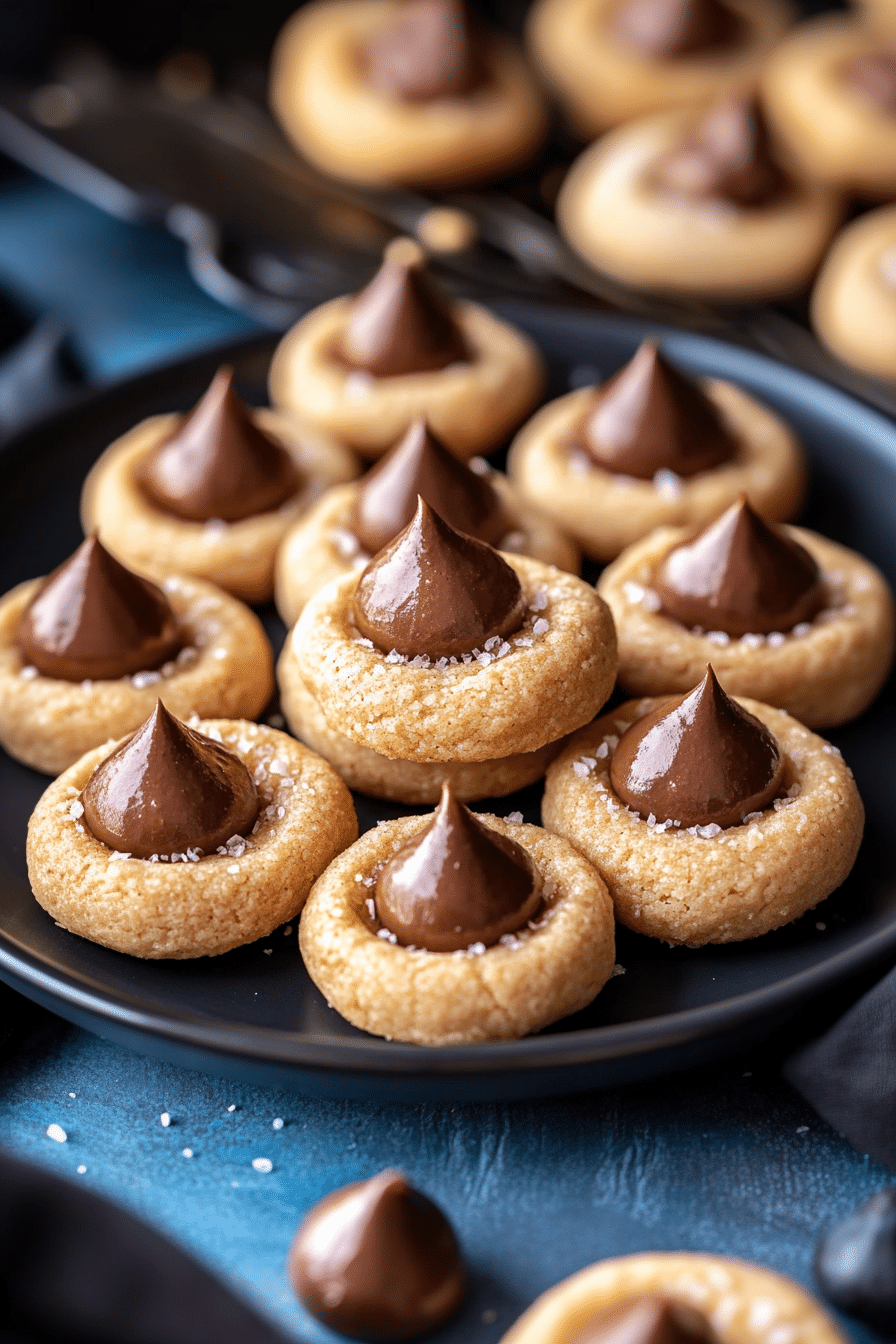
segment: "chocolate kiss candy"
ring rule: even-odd
[[[599,466],[616,474],[651,479],[658,470],[669,470],[685,477],[707,470],[733,458],[737,446],[715,407],[696,382],[679,371],[662,356],[655,340],[645,340],[629,363],[597,392],[594,407],[588,414],[582,431],[584,448]]]
[[[170,604],[160,588],[119,563],[102,545],[95,533],[83,542],[76,552],[49,576],[24,612],[15,638],[22,656],[43,675],[68,681],[113,680],[139,671],[154,669],[176,655],[183,645]]]
[[[454,1314],[466,1293],[465,1275],[458,1244],[450,1223],[437,1205],[412,1187],[400,1172],[387,1170],[367,1181],[351,1184],[330,1194],[312,1208],[298,1231],[289,1255],[289,1272],[295,1291],[308,1310],[328,1327],[353,1338],[373,1341],[410,1339],[430,1332]]]
[[[688,1305],[661,1298],[641,1296],[610,1307],[570,1338],[569,1344],[718,1344],[717,1336],[704,1315]]]
[[[877,111],[890,115],[896,114],[896,53],[889,50],[865,53],[847,65],[844,72],[848,81],[868,100]]]
[[[896,1334],[896,1188],[887,1188],[877,1192],[850,1215],[825,1233],[818,1245],[813,1266],[816,1279],[824,1295],[840,1310],[867,1323],[886,1338],[892,1339]]]
[[[785,175],[772,156],[767,132],[756,102],[744,96],[733,96],[713,107],[680,146],[671,152],[660,164],[655,179],[660,186],[686,197],[721,200],[744,207],[760,207],[782,196],[788,183]]]
[[[405,945],[421,947],[433,952],[452,952],[479,943],[491,946],[506,934],[518,932],[536,912],[541,900],[542,880],[525,850],[513,841],[487,828],[457,799],[446,782],[438,806],[429,824],[402,846],[389,861],[377,880],[375,902],[379,921]]]
[[[351,365],[380,378],[443,369],[448,365],[468,358],[466,342],[451,313],[448,302],[426,275],[422,251],[413,241],[400,239],[387,248],[383,265],[368,285],[354,300],[341,348],[342,356]]]
[[[212,519],[235,521],[277,508],[297,491],[302,481],[290,454],[256,425],[249,411],[233,389],[233,370],[222,366],[199,404],[190,412],[174,435],[149,453],[137,470],[138,483],[150,501],[162,510],[189,521],[203,522]]]
[[[421,654],[436,659],[471,652],[493,636],[503,637],[521,628],[526,607],[517,574],[492,547],[452,528],[420,498],[411,524],[371,560],[359,580],[352,607],[358,631],[384,652],[395,651],[411,658]]]
[[[245,836],[253,826],[260,808],[256,788],[244,764],[232,751],[180,723],[160,702],[138,731],[95,768],[81,794],[87,829],[111,849],[145,859],[155,855],[185,854],[190,849],[210,853],[236,835]]]
[[[404,437],[369,473],[361,483],[352,516],[352,530],[368,552],[377,553],[414,519],[419,494],[445,521],[479,539],[494,545],[508,532],[510,525],[497,493],[488,480],[457,459],[427,428],[425,420],[421,418],[414,421]]]
[[[722,0],[628,0],[616,13],[613,28],[614,36],[626,46],[653,57],[664,58],[678,58],[721,49],[735,43],[742,34],[742,21]]]
[[[811,621],[825,605],[826,595],[818,566],[809,553],[782,530],[768,524],[755,513],[744,495],[692,541],[672,549],[659,567],[655,582],[664,613],[687,627],[697,626],[738,637],[750,633],[787,632],[800,623]]]
[[[463,96],[483,82],[486,73],[478,56],[467,10],[461,0],[410,0],[398,21],[368,40],[365,50],[367,80],[372,87],[389,96],[408,102],[424,102]]]
[[[704,679],[695,690],[657,709],[632,725],[622,736],[611,760],[611,784],[622,802],[645,819],[652,813],[658,822],[678,821],[683,829],[715,823],[723,828],[740,824],[746,815],[763,809],[780,793],[785,763],[772,732],[723,692],[710,666]]]

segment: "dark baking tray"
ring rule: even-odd
[[[791,1015],[812,1005],[821,1019],[834,993],[847,979],[892,959],[896,948],[896,836],[893,825],[892,759],[896,748],[896,709],[891,685],[861,720],[831,735],[856,773],[869,817],[858,865],[845,886],[791,927],[752,942],[719,948],[673,949],[622,930],[616,956],[627,972],[611,980],[590,1009],[527,1040],[435,1050],[379,1040],[348,1026],[326,1005],[305,974],[295,939],[280,932],[220,958],[190,962],[141,962],[91,944],[62,931],[34,902],[26,878],[24,854],[27,818],[47,780],[0,754],[0,978],[68,1019],[144,1052],[218,1073],[324,1095],[392,1099],[489,1099],[586,1089],[705,1061],[770,1034]],[[76,504],[84,472],[110,439],[147,414],[191,405],[223,357],[235,362],[245,390],[261,398],[270,337],[191,358],[78,400],[69,410],[18,436],[0,455],[0,591],[48,569],[70,553],[81,537]],[[813,483],[805,521],[867,554],[896,582],[896,428],[878,412],[815,380],[757,354],[692,334],[661,332],[668,353],[691,369],[734,379],[779,409],[803,437],[812,459]],[[651,328],[625,319],[521,306],[500,309],[534,334],[550,362],[553,392],[614,370]],[[538,788],[490,805],[501,814],[517,809],[538,820]],[[361,826],[411,810],[359,797]]]

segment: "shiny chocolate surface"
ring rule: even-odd
[[[690,1305],[657,1296],[644,1295],[632,1298],[607,1308],[569,1337],[568,1344],[718,1344],[718,1337],[705,1316]]]
[[[658,165],[654,179],[657,186],[678,195],[695,199],[724,201],[742,208],[760,208],[779,200],[787,191],[788,179],[774,157],[766,126],[756,102],[744,95],[735,95],[712,107],[681,144],[669,153]]]
[[[703,681],[692,691],[652,711],[626,729],[612,756],[610,775],[613,788],[624,804],[643,818],[678,823],[682,829],[713,824],[723,828],[739,825],[746,815],[763,810],[781,791],[785,761],[771,732],[723,691],[710,666]]]
[[[788,632],[800,623],[809,622],[824,608],[828,595],[818,566],[807,550],[780,528],[764,521],[742,497],[692,540],[674,548],[659,565],[654,583],[664,613],[687,627],[723,631],[734,638],[750,633]]]
[[[478,474],[453,455],[428,428],[424,419],[419,417],[389,453],[363,478],[352,513],[351,528],[363,546],[371,555],[380,550],[411,522],[415,514],[418,494],[449,524],[495,546],[512,526],[497,493],[486,477]]]
[[[466,1279],[458,1243],[449,1221],[435,1203],[412,1187],[400,1171],[386,1170],[366,1181],[353,1183],[331,1193],[310,1209],[291,1246],[288,1268],[295,1291],[308,1310],[330,1328],[353,1338],[372,1341],[410,1339],[430,1332],[453,1315],[466,1294]]]
[[[844,72],[848,85],[877,111],[888,116],[896,115],[896,51],[888,50],[866,52],[845,66]]]
[[[661,353],[656,341],[648,338],[641,345],[633,358],[598,391],[580,432],[582,445],[600,467],[616,474],[651,479],[658,470],[669,470],[685,478],[732,459],[738,445],[724,424],[718,410],[696,381],[677,370]]]
[[[140,858],[186,854],[190,850],[209,855],[234,836],[245,836],[255,823],[260,805],[255,785],[245,765],[231,750],[179,722],[160,701],[141,728],[95,768],[81,794],[87,830],[113,850]]]
[[[466,806],[459,802],[447,782],[443,787],[441,799],[430,822],[400,848],[383,869],[376,884],[375,905],[380,924],[396,935],[400,943],[437,952],[451,952],[477,944],[494,945],[505,935],[516,933],[533,917],[541,904],[542,880],[532,860],[520,845],[485,826]]]
[[[353,300],[346,330],[342,339],[340,353],[349,365],[378,377],[387,377],[439,370],[469,357],[466,341],[452,314],[449,300],[426,274],[422,251],[409,240],[398,240],[387,249],[383,265],[367,286]]]
[[[668,59],[688,57],[717,51],[736,44],[743,32],[743,21],[721,0],[625,0],[614,13],[612,24],[613,36],[626,47],[655,58]]]
[[[15,639],[23,659],[45,676],[69,681],[112,680],[144,670],[154,670],[176,655],[183,646],[182,635],[165,593],[153,583],[125,567],[106,550],[95,532],[47,578],[24,612]]]
[[[473,652],[493,636],[504,637],[522,627],[526,605],[516,573],[492,547],[452,528],[420,498],[413,520],[391,543],[375,555],[361,575],[353,602],[353,616],[359,632],[384,653],[394,650],[410,659],[420,655],[436,660]]]
[[[188,521],[201,522],[216,519],[232,522],[279,507],[299,489],[302,480],[293,459],[282,446],[260,429],[233,387],[233,370],[222,366],[202,399],[170,438],[151,451],[138,468],[137,480],[146,497],[159,509]]]
[[[464,0],[409,0],[399,18],[388,27],[369,38],[362,54],[368,83],[381,93],[405,102],[425,102],[462,97],[482,83],[486,75]]]

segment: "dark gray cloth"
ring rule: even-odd
[[[783,1067],[784,1076],[832,1127],[845,1136],[860,1153],[867,1154],[886,1167],[896,1171],[896,967],[858,1000],[824,1035],[792,1054]]]
[[[284,1344],[283,1336],[253,1313],[205,1269],[161,1235],[110,1202],[43,1171],[0,1155],[0,1344]]]

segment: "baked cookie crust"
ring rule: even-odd
[[[354,1025],[374,1034],[423,1045],[448,1045],[519,1038],[587,1006],[611,976],[615,959],[612,905],[603,880],[572,846],[535,826],[509,823],[489,814],[475,814],[485,826],[519,843],[534,861],[545,883],[546,911],[530,926],[486,949],[481,943],[458,953],[435,953],[402,946],[376,934],[364,902],[372,899],[377,873],[399,846],[429,823],[430,816],[405,818],[380,824],[337,858],[313,887],[300,924],[300,947],[309,973],[332,1007]]]
[[[246,602],[258,603],[272,597],[275,553],[284,535],[300,515],[329,487],[355,477],[360,467],[352,451],[316,429],[267,409],[253,409],[253,419],[289,451],[303,476],[303,487],[279,508],[230,523],[219,520],[191,522],[166,513],[151,504],[135,481],[136,468],[145,456],[174,432],[184,417],[172,414],[148,418],[112,444],[97,461],[85,480],[81,503],[81,520],[86,533],[98,529],[103,542],[121,561],[158,580],[170,574],[189,574],[212,581]]]
[[[851,773],[837,750],[782,711],[738,695],[736,701],[772,731],[786,760],[784,781],[786,793],[769,808],[733,828],[697,827],[684,830],[667,823],[651,825],[620,803],[608,776],[613,752],[624,729],[663,703],[663,698],[631,700],[574,735],[557,761],[548,769],[542,809],[543,825],[573,842],[600,871],[611,891],[617,919],[628,928],[674,945],[698,946],[751,939],[793,921],[832,893],[847,876],[855,861],[862,835],[865,813]]]
[[[691,535],[687,528],[662,528],[627,550],[601,576],[596,587],[613,612],[619,646],[619,684],[629,695],[638,696],[688,692],[701,680],[710,661],[729,693],[749,696],[787,711],[810,728],[831,727],[856,717],[872,702],[886,680],[894,655],[894,614],[892,593],[880,572],[860,555],[816,533],[791,526],[786,532],[810,553],[822,571],[830,601],[813,621],[786,633],[729,637],[718,631],[699,635],[656,610],[660,600],[651,586],[658,566],[669,552]]]
[[[273,652],[259,620],[244,604],[213,585],[198,579],[170,577],[161,584],[185,637],[185,650],[161,669],[137,673],[111,681],[73,682],[42,676],[26,665],[15,642],[19,621],[43,580],[26,581],[0,599],[0,742],[11,756],[44,773],[57,775],[94,747],[136,730],[149,715],[159,699],[183,721],[195,714],[251,718],[261,713],[274,691]]]
[[[486,761],[532,751],[555,741],[593,717],[613,690],[617,664],[615,633],[609,610],[590,586],[579,579],[525,557],[503,553],[520,580],[528,612],[524,629],[464,662],[406,660],[396,653],[384,654],[360,637],[350,618],[357,577],[351,574],[328,585],[307,604],[289,639],[301,677],[321,707],[326,722],[350,739],[384,756],[421,762]]]
[[[887,206],[861,216],[846,227],[836,239],[821,269],[813,292],[811,314],[816,333],[834,354],[847,363],[880,378],[896,382],[896,206]]]
[[[538,147],[547,131],[545,104],[520,54],[496,33],[480,46],[489,79],[469,95],[408,104],[379,92],[365,82],[358,54],[366,39],[396,21],[403,12],[397,0],[326,0],[305,6],[289,20],[279,36],[273,53],[270,95],[273,110],[301,152],[328,172],[347,179],[377,184],[400,183],[428,186],[455,184],[492,176],[526,160]]]
[[[731,203],[689,201],[659,191],[651,181],[659,160],[681,143],[705,110],[699,108],[647,117],[615,129],[585,151],[571,166],[557,201],[557,219],[563,234],[585,261],[626,284],[663,293],[699,296],[718,301],[782,297],[800,290],[811,279],[842,216],[841,198],[828,187],[793,181],[788,196],[764,208],[740,209]]]
[[[880,51],[886,44],[853,17],[827,14],[798,26],[772,53],[762,76],[762,96],[769,118],[805,176],[840,189],[880,198],[892,197],[896,189],[896,117],[876,107],[858,90],[852,89],[842,70],[860,56]]]
[[[275,352],[268,377],[271,401],[289,415],[300,416],[347,443],[366,459],[379,458],[398,441],[417,417],[426,416],[431,431],[465,459],[498,446],[537,403],[546,378],[540,353],[527,337],[477,304],[456,301],[451,309],[471,352],[471,361],[452,364],[444,369],[378,378],[347,366],[336,354],[348,323],[352,297],[341,297],[317,307],[286,334]]]
[[[27,856],[29,877],[37,901],[63,928],[97,943],[140,958],[177,959],[219,955],[267,934],[300,911],[311,886],[333,858],[357,838],[357,821],[348,789],[326,762],[282,732],[247,721],[211,719],[191,724],[235,751],[254,777],[263,808],[250,837],[228,841],[226,851],[194,860],[182,855],[177,862],[153,862],[114,853],[85,829],[78,797],[94,769],[118,744],[109,743],[88,753],[49,786],[35,809],[28,827]]]
[[[602,1261],[579,1272],[539,1297],[503,1338],[500,1344],[570,1344],[597,1313],[629,1299],[645,1295],[667,1296],[688,1305],[707,1316],[721,1344],[777,1344],[786,1339],[789,1344],[850,1344],[831,1318],[811,1295],[788,1279],[764,1267],[710,1254],[651,1252]]]
[[[455,796],[464,802],[490,797],[505,796],[542,778],[549,764],[559,753],[565,741],[552,742],[531,752],[486,761],[448,761],[436,763],[390,759],[350,739],[329,725],[318,702],[302,681],[296,656],[291,646],[287,643],[276,668],[281,694],[281,706],[291,731],[333,766],[351,789],[377,797],[412,804],[438,803],[444,781],[450,783]]]
[[[740,445],[733,461],[684,479],[665,471],[650,481],[612,474],[593,463],[584,451],[571,453],[568,444],[585,414],[594,388],[580,388],[544,406],[515,436],[508,458],[508,474],[523,496],[572,535],[588,556],[607,562],[658,526],[675,525],[694,527],[708,523],[746,491],[752,505],[767,518],[778,522],[795,514],[805,491],[806,469],[803,454],[793,433],[774,412],[733,384],[709,377],[699,380]]]
[[[671,59],[654,58],[634,50],[613,39],[608,27],[620,0],[541,0],[531,8],[527,23],[527,41],[537,65],[557,93],[577,133],[589,140],[610,126],[669,109],[707,105],[754,83],[770,50],[787,29],[792,17],[789,7],[774,0],[729,0],[746,30],[744,40],[722,52]]]
[[[308,600],[332,579],[364,568],[371,557],[363,548],[351,528],[352,510],[361,486],[354,482],[330,490],[290,529],[278,551],[275,572],[275,600],[280,614],[287,626],[294,624]],[[580,567],[580,550],[551,520],[525,502],[515,487],[500,473],[493,471],[483,462],[483,471],[498,493],[512,522],[512,527],[500,543],[499,549],[525,555],[577,575]]]

